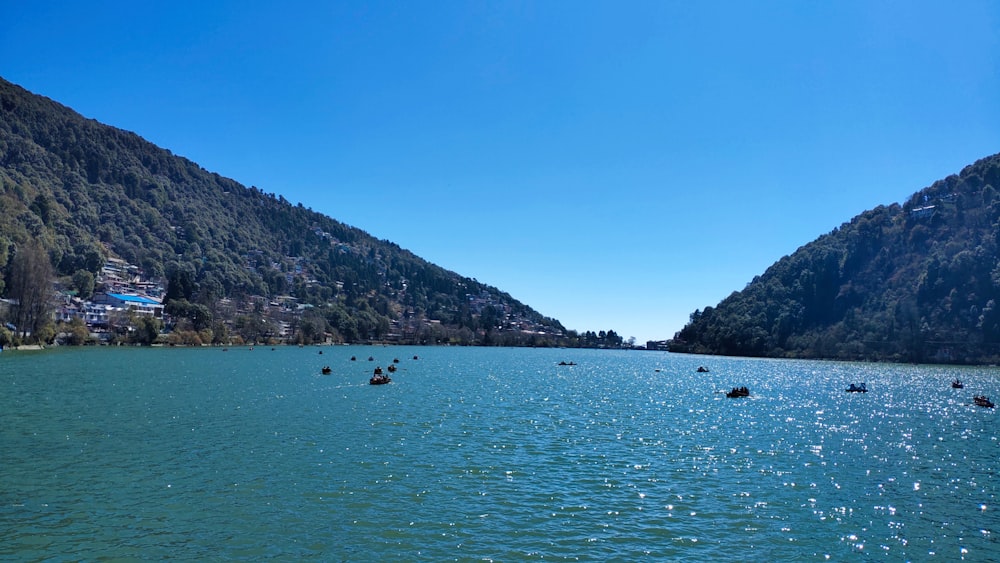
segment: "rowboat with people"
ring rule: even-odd
[[[994,408],[994,404],[987,396],[983,395],[978,395],[974,397],[974,403],[978,406],[986,408]]]
[[[376,367],[374,371],[373,375],[370,379],[369,383],[372,385],[379,385],[386,384],[391,382],[391,378],[384,374],[381,367]]]
[[[747,397],[751,394],[748,388],[744,386],[741,387],[735,387],[730,391],[725,393],[727,398],[740,398]]]

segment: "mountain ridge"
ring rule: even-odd
[[[581,334],[565,329],[557,320],[546,317],[501,290],[433,264],[400,247],[272,193],[225,178],[132,133],[83,116],[66,106],[0,78],[0,267],[8,271],[18,248],[35,239],[42,244],[58,277],[64,280],[81,271],[96,273],[106,258],[113,255],[141,268],[147,277],[163,279],[186,290],[174,297],[211,307],[221,297],[292,295],[302,303],[314,304],[325,326],[323,332],[338,342],[382,341],[391,336],[405,342],[525,345],[621,345],[614,331]]]
[[[777,261],[763,273],[713,307],[695,311],[683,329],[669,342],[670,351],[745,356],[954,363],[995,363],[1000,360],[1000,206],[1000,153],[981,159],[911,195],[905,203],[879,206],[864,212]]]

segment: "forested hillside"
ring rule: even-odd
[[[1000,154],[983,159],[913,195],[904,205],[881,206],[866,212],[778,261],[745,287],[716,305],[692,313],[690,321],[669,344],[672,351],[730,355],[964,363],[997,362],[1000,358],[1000,265],[997,254],[1000,240]]]
[[[390,242],[377,240],[364,232],[254,187],[247,188],[156,146],[134,134],[86,119],[72,110],[0,79],[0,270],[8,275],[12,257],[31,240],[39,241],[48,254],[56,276],[67,282],[80,271],[95,273],[110,255],[139,266],[146,278],[163,279],[171,298],[214,308],[222,297],[238,300],[286,295],[316,307],[310,313],[334,339],[348,342],[377,340],[409,326],[408,339],[426,341],[430,330],[435,342],[579,345],[581,338],[500,290],[435,266]]]

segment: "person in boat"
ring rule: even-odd
[[[726,396],[730,398],[736,398],[747,397],[750,395],[748,387],[743,386],[738,387],[733,387],[731,391],[726,393]]]
[[[383,375],[383,371],[381,367],[379,366],[377,366],[374,371],[374,376],[381,376]]]

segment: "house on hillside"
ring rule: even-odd
[[[87,327],[93,329],[107,329],[110,325],[110,315],[112,308],[110,305],[98,305],[91,302],[85,302],[80,311],[80,316],[84,321]]]
[[[910,217],[914,219],[925,219],[933,217],[936,211],[936,206],[932,205],[922,207],[913,209],[910,212]]]
[[[74,298],[68,299],[59,306],[55,312],[55,320],[59,322],[71,322],[75,317],[83,320],[87,327],[93,329],[98,329],[107,328],[110,323],[110,315],[114,308],[110,305],[106,304],[99,304]]]

